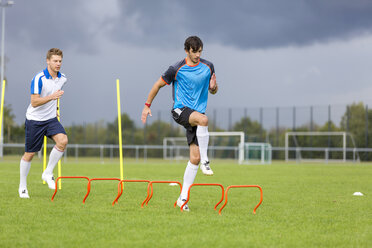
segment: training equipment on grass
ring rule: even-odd
[[[76,179],[85,179],[89,182],[90,179],[88,177],[82,176],[60,176],[62,177],[58,177],[55,182],[55,191],[51,199],[51,201],[53,201],[58,189],[57,184],[57,182],[63,178]]]
[[[225,201],[223,205],[222,206],[219,211],[219,215],[221,215],[221,212],[226,205],[228,201],[228,192],[230,188],[246,188],[255,187],[259,189],[261,194],[260,202],[257,204],[253,211],[254,214],[256,214],[256,209],[259,207],[263,200],[263,195],[262,188],[258,185],[231,185],[226,188],[225,195]]]
[[[86,200],[90,193],[91,187],[91,182],[94,181],[98,180],[100,181],[105,180],[103,181],[115,180],[120,181],[120,179],[118,178],[93,178],[88,180],[87,192],[83,200],[83,202],[84,204]],[[120,191],[118,188],[118,193],[119,195]]]
[[[190,191],[193,186],[217,186],[221,187],[222,192],[222,196],[220,201],[215,205],[214,210],[216,210],[217,206],[223,201],[224,195],[224,188],[221,184],[215,183],[195,183],[191,185],[190,186],[188,190],[188,195],[186,200],[182,206],[180,207],[180,211],[183,212],[183,208],[188,202],[190,198]]]
[[[144,202],[146,205],[147,206],[149,202],[153,195],[153,188],[152,184],[155,183],[177,183],[180,187],[180,194],[182,190],[182,184],[180,182],[176,181],[151,181],[148,186],[148,197]],[[177,201],[177,199],[175,203],[174,202],[174,207],[176,207]],[[151,190],[149,194],[149,192],[150,188]],[[143,203],[142,206],[143,208]]]
[[[59,122],[60,120],[60,99],[57,99],[57,116]],[[58,177],[61,177],[62,175],[61,160],[61,158],[58,162]],[[62,187],[62,180],[60,180],[59,183],[59,189],[63,188]]]
[[[3,124],[3,117],[4,103],[5,87],[6,82],[7,81],[3,80],[2,87],[1,101],[0,118],[0,136],[1,154],[1,158],[3,155]]]
[[[112,180],[119,181],[118,186],[118,193],[112,204],[113,207],[123,193],[124,187],[122,186],[124,182],[144,182],[148,183],[147,192],[147,196],[145,200],[141,203],[141,208],[143,208],[144,204],[148,205],[148,201],[149,202],[153,195],[153,183],[164,183],[168,184],[173,183],[180,185],[180,194],[182,190],[182,184],[177,181],[154,181],[138,179],[137,180],[125,179],[121,180],[118,178],[96,178],[90,179],[84,176],[65,176],[56,178],[56,186],[57,182],[63,178],[78,179],[86,179],[88,182],[87,188],[87,192],[83,200],[83,205],[90,193],[91,189],[91,181],[108,181]],[[223,185],[216,183],[195,183],[190,186],[188,190],[188,195],[186,200],[180,208],[183,213],[183,207],[187,204],[190,199],[190,192],[192,187],[197,186],[217,186],[221,188],[222,192],[221,200],[215,205],[214,210],[216,210],[218,205],[225,199],[223,206],[219,210],[219,215],[221,215],[221,212],[226,205],[228,201],[228,193],[229,189],[234,188],[246,188],[255,187],[260,190],[260,202],[256,206],[253,211],[254,215],[256,213],[256,209],[260,206],[263,200],[263,193],[262,188],[258,185],[232,185],[227,187],[225,192]],[[54,193],[52,196],[51,201],[53,201],[58,189],[57,186]],[[176,207],[177,205],[177,199],[173,206]]]
[[[114,206],[115,203],[118,203],[118,199],[120,198],[123,193],[124,188],[123,186],[123,182],[147,182],[148,184],[152,181],[148,180],[136,180],[126,179],[122,179],[124,180],[120,180],[120,182],[118,184],[118,192],[120,189],[120,194],[119,192],[117,196],[114,200],[112,204]],[[143,205],[149,196],[149,191],[147,192],[147,196],[146,198],[142,203],[141,207],[143,208]]]
[[[121,119],[121,113],[120,94],[120,85],[119,80],[118,78],[116,82],[117,88],[117,101],[118,119],[118,126],[119,144],[119,150],[120,168],[120,179],[123,180],[123,163],[122,144],[122,138]],[[124,185],[123,186],[124,188]]]
[[[43,168],[42,172],[44,172],[46,168],[47,162],[46,157],[47,159],[47,138],[48,137],[44,136],[43,149]],[[46,183],[43,179],[43,184],[47,184]]]

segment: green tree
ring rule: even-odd
[[[362,102],[358,103],[354,103],[348,106],[341,120],[341,124],[340,124],[342,129],[349,132],[353,137],[356,143],[356,147],[369,147],[366,139],[366,108]],[[368,114],[368,124],[372,123],[372,113],[369,109]],[[368,130],[370,134],[372,130],[372,127],[371,130]]]
[[[242,131],[245,133],[246,137],[246,141],[249,141],[260,142],[264,140],[266,135],[266,131],[264,129],[258,121],[253,121],[248,117],[243,117],[242,119],[234,124],[233,129],[235,131]]]

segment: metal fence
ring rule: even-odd
[[[242,118],[247,117],[252,121],[257,121],[260,125],[262,129],[251,135],[246,135],[246,141],[263,142],[268,142],[275,146],[281,146],[281,136],[282,130],[290,130],[294,131],[305,128],[310,131],[314,131],[321,126],[325,126],[330,132],[332,124],[346,132],[350,132],[348,124],[341,128],[342,117],[346,118],[346,123],[349,123],[350,116],[349,109],[349,105],[345,104],[337,105],[326,105],[321,106],[317,105],[305,106],[277,107],[246,107],[224,108],[217,108],[209,107],[206,114],[209,120],[210,131],[217,131],[216,128],[232,132],[235,124],[242,120]],[[148,119],[147,126],[157,121],[167,122],[173,127],[177,126],[172,118],[169,110],[158,110],[154,109],[152,112],[152,117]],[[361,121],[366,122],[363,128],[364,136],[359,144],[363,144],[364,147],[368,147],[368,131],[370,124],[368,120],[368,105],[364,105],[365,111],[365,115]],[[243,127],[243,130],[233,130],[235,131],[244,131],[246,134],[248,130]],[[141,123],[137,122],[138,126],[142,127]]]
[[[267,130],[283,127],[294,129],[301,126],[306,126],[313,129],[315,124],[323,125],[329,121],[331,121],[337,125],[339,125],[342,117],[347,111],[347,104],[339,104],[341,105],[316,106],[318,105],[310,106],[273,107],[245,107],[217,108],[209,107],[206,114],[209,118],[211,124],[227,131],[231,131],[234,124],[243,118],[248,117],[252,120],[258,122]],[[158,109],[159,110],[154,109],[152,112],[152,117],[148,119],[148,124],[161,120],[161,121],[168,122],[172,125],[176,125],[171,117],[170,110]],[[138,121],[136,124],[141,125]]]

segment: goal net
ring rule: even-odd
[[[301,161],[308,161],[312,162],[316,161],[323,162],[333,161],[335,162],[339,161],[346,162],[349,158],[353,161],[359,161],[359,156],[357,152],[354,140],[351,134],[344,132],[286,132],[285,137],[285,160],[288,161],[292,160]],[[350,145],[347,143],[348,137],[351,141]],[[352,152],[352,155],[347,155],[347,151]]]
[[[250,142],[248,143],[244,143],[244,163],[247,164],[271,164],[272,158],[272,148],[271,144],[267,143]]]

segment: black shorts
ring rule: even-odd
[[[175,121],[186,129],[186,134],[188,145],[190,145],[193,143],[197,145],[198,145],[198,141],[197,139],[196,132],[197,126],[191,126],[189,122],[189,119],[190,115],[196,110],[191,109],[187,107],[182,107],[184,108],[177,108],[172,110],[172,116]]]
[[[56,117],[46,121],[41,121],[27,120],[26,118],[25,125],[25,152],[39,152],[41,148],[43,144],[44,135],[50,138],[54,135],[60,133],[66,134],[66,133],[63,127]]]

